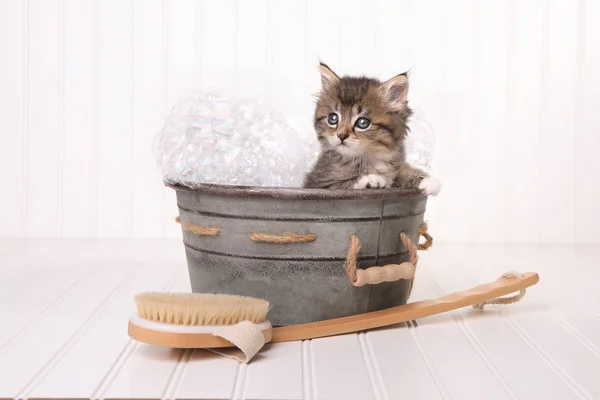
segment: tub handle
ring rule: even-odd
[[[314,234],[300,234],[292,232],[287,232],[281,235],[277,235],[261,233],[253,232],[248,235],[251,240],[256,242],[275,243],[281,243],[285,244],[290,243],[305,243],[314,241],[318,237]]]
[[[420,250],[428,250],[432,245],[433,240],[432,236],[428,233],[428,226],[426,222],[425,222],[419,227],[418,231],[419,235],[424,237],[422,238],[426,239],[424,243],[419,243],[418,248]]]
[[[393,282],[402,279],[413,279],[415,274],[417,259],[417,248],[403,231],[399,237],[408,250],[410,255],[410,261],[399,264],[391,264],[383,266],[375,266],[364,269],[357,268],[357,256],[360,249],[360,241],[356,235],[351,234],[350,246],[346,260],[346,273],[352,285],[356,287],[360,287],[369,284],[373,285],[385,282]]]
[[[204,236],[220,236],[220,229],[215,227],[197,225],[189,223],[183,223],[182,226],[183,230],[199,235]],[[178,215],[175,220],[176,223],[181,223],[180,217]]]

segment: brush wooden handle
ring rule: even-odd
[[[512,277],[502,278],[494,282],[481,285],[468,290],[452,293],[437,299],[420,301],[383,310],[317,322],[274,328],[273,327],[271,343],[304,340],[322,337],[338,335],[366,330],[422,318],[433,315],[480,303],[513,293],[536,284],[540,280],[537,273],[529,272],[520,277]]]

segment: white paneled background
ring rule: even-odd
[[[151,143],[178,97],[189,90],[211,88],[233,94],[265,98],[280,105],[297,131],[310,131],[314,94],[318,89],[317,61],[322,58],[341,74],[368,74],[384,79],[411,68],[411,102],[434,127],[437,141],[433,168],[444,184],[440,197],[431,199],[427,217],[436,240],[450,242],[526,243],[600,243],[600,2],[595,0],[516,1],[440,0],[371,0],[0,0],[0,181],[0,237],[178,237],[174,193],[163,187],[151,153]]]

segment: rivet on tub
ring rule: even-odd
[[[184,230],[195,234],[207,236],[218,236],[220,233],[220,229],[218,228],[207,226],[202,226],[189,223],[183,223],[183,228]],[[179,215],[176,219],[176,223],[181,223]]]
[[[261,233],[252,232],[248,235],[251,240],[256,242],[277,243],[304,243],[311,242],[316,240],[317,236],[313,234],[300,234],[291,232],[287,232],[281,235],[276,235]]]
[[[351,235],[350,247],[346,259],[346,271],[350,281],[353,286],[360,287],[369,284],[373,285],[385,282],[393,282],[402,279],[413,279],[415,272],[417,260],[416,248],[403,231],[400,236],[403,243],[408,249],[410,254],[410,262],[404,262],[400,264],[391,264],[383,266],[375,266],[364,269],[357,268],[357,256],[360,249],[360,241],[356,235]]]

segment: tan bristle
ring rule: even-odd
[[[248,320],[254,323],[260,323],[265,321],[270,305],[268,301],[257,298],[233,295],[196,293],[145,292],[135,296],[135,302],[139,316],[145,319],[158,322],[181,325],[232,325],[244,320]]]

